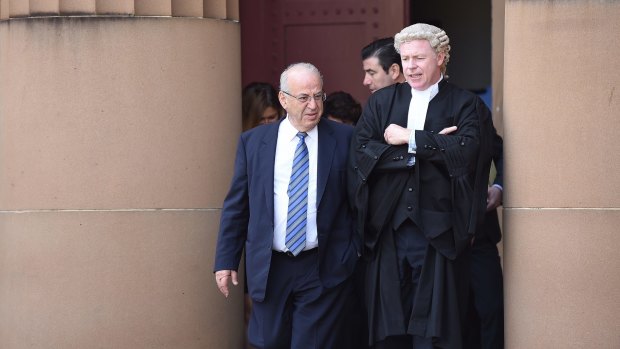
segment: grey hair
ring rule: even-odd
[[[295,63],[288,66],[282,73],[280,77],[280,90],[288,92],[288,76],[291,71],[300,70],[305,70],[312,73],[316,74],[320,79],[321,87],[323,84],[323,77],[318,69],[314,65],[310,63],[301,62],[299,63]]]
[[[415,40],[427,40],[434,50],[436,54],[443,53],[445,57],[442,65],[441,66],[441,71],[445,76],[447,67],[450,56],[449,52],[451,48],[449,44],[450,40],[445,31],[435,26],[423,23],[417,23],[403,29],[394,36],[394,46],[397,52],[400,53],[400,46],[404,43]]]

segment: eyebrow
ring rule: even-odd
[[[299,97],[300,96],[314,96],[324,93],[323,91],[318,91],[320,92],[310,93],[301,93],[297,96]]]

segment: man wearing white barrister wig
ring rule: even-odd
[[[369,344],[374,348],[462,348],[462,331],[467,302],[469,252],[476,228],[485,213],[492,127],[491,114],[479,97],[448,82],[446,72],[450,48],[448,35],[441,29],[427,24],[419,23],[405,28],[395,36],[395,48],[400,54],[406,81],[379,90],[371,96],[357,125],[351,145],[349,192],[357,211],[358,227],[364,239],[364,257],[367,262],[365,291],[369,321]]]

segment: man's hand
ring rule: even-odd
[[[414,130],[407,129],[395,124],[390,124],[384,132],[384,138],[387,144],[393,145],[397,145],[408,144],[411,134]],[[442,129],[439,133],[441,135],[447,135],[457,130],[457,126],[453,126]]]
[[[457,126],[452,126],[445,128],[440,131],[439,134],[442,135],[447,135],[457,130]]]
[[[232,279],[232,285],[238,285],[237,272],[233,270],[220,270],[215,272],[215,277],[218,288],[222,294],[226,297],[228,297],[229,293],[228,283],[229,279]]]
[[[387,144],[393,145],[397,145],[408,144],[410,135],[413,130],[407,129],[395,124],[390,124],[384,132],[384,138]]]
[[[487,198],[487,209],[486,207],[487,212],[496,209],[502,202],[502,198],[503,194],[502,190],[495,186],[490,186],[492,187],[488,187]]]

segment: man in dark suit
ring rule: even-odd
[[[469,349],[504,349],[503,274],[497,245],[501,239],[501,229],[498,217],[498,206],[502,205],[503,189],[503,139],[496,133],[494,134],[492,158],[497,172],[492,186],[488,186],[487,202],[485,219],[476,233],[476,237],[472,246],[470,269],[470,290],[468,316],[468,324],[464,348]]]
[[[351,148],[350,194],[358,212],[358,226],[364,238],[364,254],[367,262],[366,291],[369,325],[369,344],[376,348],[461,348],[468,289],[468,263],[469,249],[478,223],[484,214],[490,161],[490,138],[492,125],[490,112],[479,97],[449,83],[445,74],[450,51],[449,38],[443,30],[431,25],[419,23],[403,29],[395,38],[395,48],[400,54],[406,83],[387,86],[371,95],[356,128]]]
[[[231,188],[224,202],[214,267],[217,286],[226,297],[229,292],[229,283],[238,284],[237,270],[243,248],[246,253],[247,286],[253,305],[248,334],[249,343],[258,348],[343,348],[345,338],[341,338],[346,300],[352,292],[349,279],[359,255],[360,246],[354,231],[346,193],[346,168],[352,128],[321,117],[325,98],[321,73],[312,64],[298,63],[288,67],[281,75],[279,99],[288,116],[278,123],[260,126],[242,134],[238,146]]]

